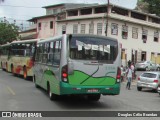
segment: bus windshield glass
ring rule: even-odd
[[[71,38],[70,45],[70,57],[71,59],[82,60],[95,60],[99,62],[100,63],[113,63],[115,61],[118,54],[118,42],[114,40],[107,38],[101,37],[79,36],[74,36]]]

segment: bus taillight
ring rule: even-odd
[[[117,69],[117,77],[116,75],[117,82],[120,82],[121,74],[121,70],[119,66]]]
[[[62,81],[64,82],[68,82],[67,78],[68,76],[68,66],[66,65],[62,67],[62,74],[61,72],[62,76]]]

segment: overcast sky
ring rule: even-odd
[[[33,17],[45,15],[45,9],[40,7],[56,4],[65,3],[95,3],[99,2],[99,4],[103,4],[107,3],[107,0],[5,0],[5,2],[4,3],[0,3],[0,20],[5,17],[11,21],[15,19],[16,19],[17,22],[25,22],[22,20],[27,20],[32,18]],[[137,1],[138,0],[110,0],[111,3],[114,4],[125,7],[132,9],[135,8]]]

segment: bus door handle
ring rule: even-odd
[[[73,62],[68,62],[68,74],[73,74],[74,72],[74,66]]]

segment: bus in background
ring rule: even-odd
[[[36,42],[37,44],[38,39],[31,39],[31,40],[15,41],[12,42],[11,45],[9,57],[10,58],[9,65],[9,71],[16,75],[23,75],[24,80],[25,79],[29,79],[28,78],[33,76],[32,68],[34,63],[34,59],[36,47]]]
[[[6,43],[8,44],[1,45],[0,48],[0,65],[2,69],[3,70],[8,71],[8,65],[9,57],[8,57],[10,49],[10,43]]]
[[[86,35],[79,35],[74,34],[72,35],[64,35],[57,37],[50,38],[37,42],[37,48],[34,67],[33,69],[34,75],[35,86],[44,88],[48,93],[51,100],[55,100],[61,95],[85,95],[89,100],[98,101],[102,95],[118,95],[120,92],[120,82],[121,72],[120,68],[121,64],[121,51],[120,45],[116,39],[109,38],[104,36]]]

